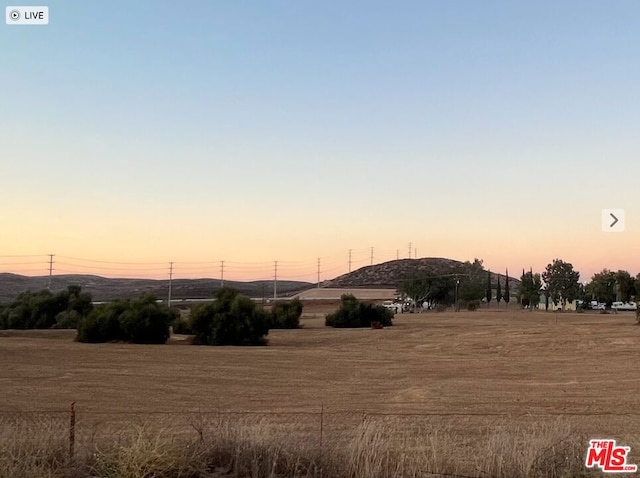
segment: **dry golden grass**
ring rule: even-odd
[[[632,447],[630,463],[639,462],[636,359],[640,344],[640,329],[631,315],[524,312],[513,310],[398,315],[394,327],[379,330],[336,330],[324,328],[322,304],[308,307],[303,329],[271,331],[267,347],[148,346],[120,344],[89,345],[72,342],[73,334],[62,331],[6,331],[0,334],[0,354],[3,400],[0,424],[0,476],[60,476],[87,471],[100,477],[231,476],[272,477],[280,476],[393,477],[425,476],[530,477],[582,476],[588,437],[613,437]],[[28,411],[65,410],[73,400],[78,410],[77,455],[72,468],[67,461],[67,415],[23,413]]]

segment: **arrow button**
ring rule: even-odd
[[[603,232],[624,232],[625,228],[625,209],[616,209],[612,208],[610,209],[602,209],[601,222],[601,227]]]
[[[611,223],[609,227],[614,227],[619,221],[617,217],[612,213],[609,214],[614,221]]]

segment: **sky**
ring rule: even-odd
[[[319,1],[145,1],[49,0],[49,26],[0,25],[0,271],[38,275],[48,272],[49,254],[54,254],[54,273],[89,272],[107,276],[167,277],[170,262],[174,262],[174,277],[218,277],[224,260],[226,278],[263,279],[278,273],[280,278],[316,281],[319,258],[322,281],[348,271],[351,248],[353,270],[373,262],[409,257],[409,242],[416,257],[481,258],[492,271],[542,269],[556,257],[572,263],[585,281],[602,267],[640,272],[640,134],[639,1],[598,1]],[[601,215],[604,208],[625,209],[625,232],[602,233]],[[34,4],[14,1],[3,6]]]

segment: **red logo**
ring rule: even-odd
[[[632,473],[637,472],[637,465],[633,464],[627,464],[627,457],[631,447],[620,446],[616,446],[616,441],[613,439],[595,439],[590,440],[586,458],[586,467],[589,468],[599,467],[604,473]]]

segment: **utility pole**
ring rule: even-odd
[[[399,249],[397,249],[396,254],[396,260],[399,260]]]
[[[277,275],[278,265],[278,261],[274,261],[274,301],[277,297]]]
[[[170,269],[169,272],[169,278],[168,297],[168,307],[172,306],[171,305],[172,287],[172,286],[173,266],[174,262],[169,262]]]
[[[412,244],[413,243],[409,242],[409,253],[408,257],[410,260],[412,253]]]
[[[53,260],[54,254],[49,254],[49,270],[48,285],[47,289],[50,290],[51,288],[52,278],[53,264]]]
[[[221,261],[220,267],[221,283],[221,287],[224,287],[224,262],[226,261]]]
[[[317,260],[317,288],[320,288],[320,268],[321,260],[319,257]]]
[[[374,253],[374,247],[371,247],[371,253],[370,255],[371,265],[373,265]]]
[[[348,262],[349,266],[349,273],[351,272],[352,264],[352,251],[353,250],[349,249],[349,258]]]
[[[417,259],[417,248],[414,248],[414,258]]]

